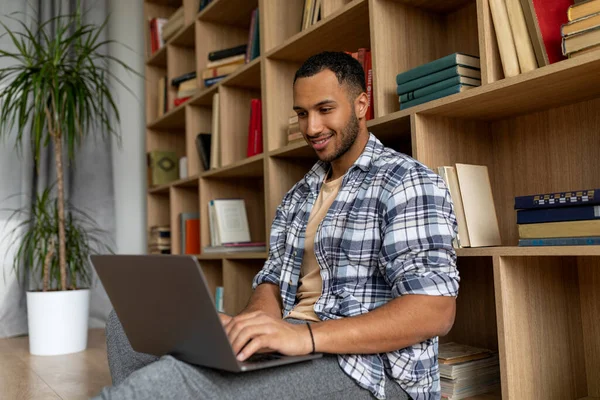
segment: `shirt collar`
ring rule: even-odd
[[[373,162],[379,155],[383,148],[383,144],[371,133],[369,133],[369,139],[363,151],[354,164],[350,167],[349,171],[358,168],[366,172],[370,169]],[[323,181],[330,168],[330,164],[319,160],[305,176],[305,183],[312,189],[318,189]]]

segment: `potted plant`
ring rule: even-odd
[[[104,139],[114,136],[120,138],[114,127],[120,122],[119,113],[107,80],[112,74],[109,68],[109,62],[135,73],[132,69],[106,52],[106,47],[111,42],[100,38],[108,20],[101,25],[84,23],[78,2],[75,14],[58,16],[42,22],[33,22],[30,26],[13,14],[7,17],[18,23],[19,31],[11,31],[4,23],[0,22],[15,48],[13,52],[0,49],[0,56],[9,60],[11,65],[0,69],[0,137],[15,133],[17,150],[22,148],[24,139],[30,142],[37,167],[41,150],[52,144],[57,178],[56,185],[33,198],[31,211],[21,210],[12,215],[23,220],[14,245],[18,247],[14,264],[20,276],[42,270],[42,290],[27,291],[28,321],[31,353],[40,355],[63,354],[84,350],[87,344],[87,309],[89,302],[89,267],[87,257],[99,240],[97,227],[90,218],[66,203],[64,193],[64,176],[63,155],[71,162],[80,143],[88,136],[97,135]],[[86,310],[84,317],[74,308],[76,304]],[[73,333],[72,324],[78,325],[78,334]]]

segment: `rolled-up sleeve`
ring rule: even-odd
[[[287,229],[287,217],[292,191],[290,191],[284,197],[281,203],[277,208],[275,217],[271,226],[269,250],[269,256],[263,267],[254,278],[252,286],[254,290],[259,285],[263,283],[271,283],[279,286],[283,260],[285,252]]]
[[[383,227],[382,225],[383,240],[379,262],[383,273],[391,287],[393,297],[412,294],[447,296],[458,296],[459,276],[456,266],[456,254],[451,243],[457,232],[457,224],[449,192],[441,178],[422,167],[414,167],[404,173],[400,183],[392,192],[386,204]]]

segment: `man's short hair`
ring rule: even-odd
[[[363,68],[358,61],[350,55],[343,52],[332,52],[326,51],[309,57],[296,72],[294,79],[294,85],[297,79],[307,77],[313,76],[326,69],[331,70],[336,76],[339,83],[348,85],[349,93],[354,97],[358,96],[361,92],[366,92],[365,73]]]

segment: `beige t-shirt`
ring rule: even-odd
[[[315,255],[314,247],[314,243],[316,231],[319,225],[337,196],[340,188],[343,176],[332,181],[323,183],[317,199],[311,211],[307,225],[305,235],[305,250],[301,270],[298,289],[296,294],[297,304],[286,317],[318,322],[320,320],[314,312],[314,305],[322,293],[322,279],[320,273],[320,268]]]

